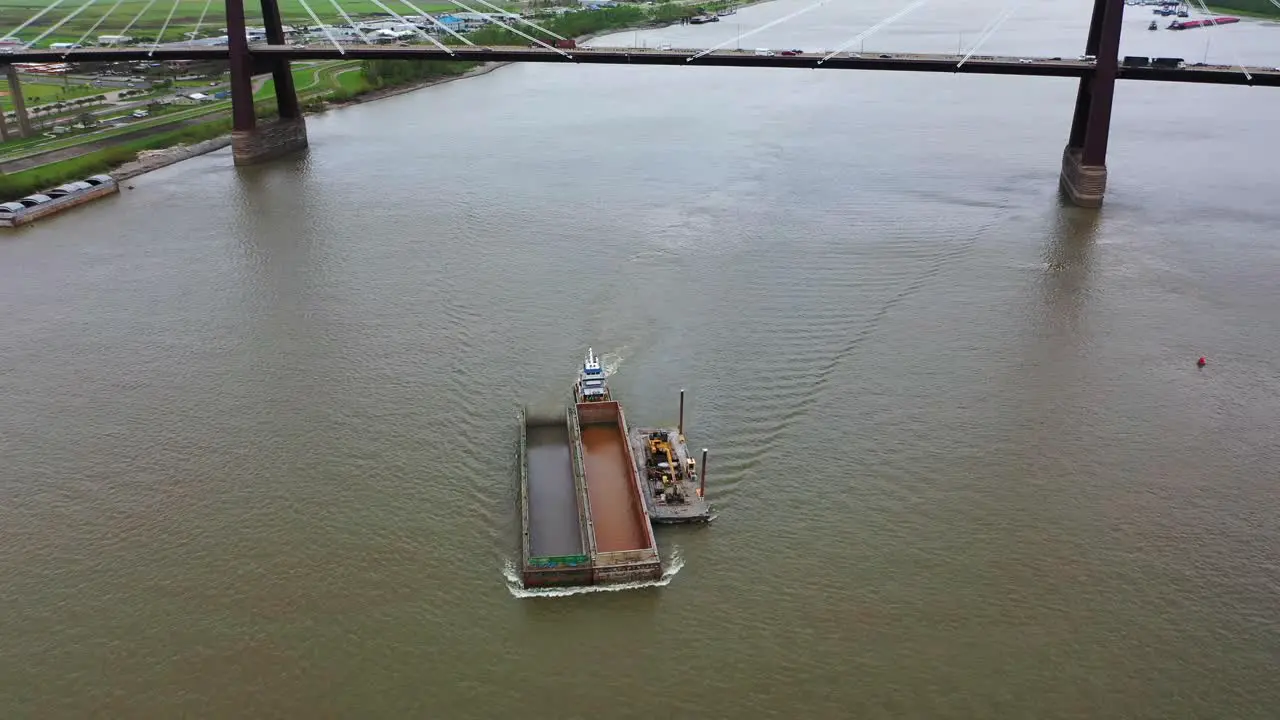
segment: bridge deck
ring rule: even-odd
[[[790,56],[759,56],[748,50],[719,50],[691,60],[697,49],[661,50],[622,48],[600,48],[559,51],[538,47],[500,47],[458,46],[449,53],[433,46],[390,46],[356,45],[344,46],[341,51],[332,45],[278,46],[255,44],[249,48],[253,57],[287,57],[292,60],[317,59],[426,59],[439,60],[734,67],[769,67],[803,69],[865,70],[1068,77],[1085,77],[1094,72],[1094,63],[1075,59],[1018,57],[975,56],[959,66],[960,56],[948,54],[894,53],[841,54],[821,63],[824,53],[806,53]],[[83,49],[70,51],[30,50],[0,56],[5,63],[20,63],[134,60],[227,59],[228,48],[204,46],[163,46],[152,50],[148,47]],[[1248,78],[1239,67],[1196,64],[1182,68],[1118,67],[1117,78],[1131,80],[1265,86],[1280,87],[1280,68],[1250,67]]]

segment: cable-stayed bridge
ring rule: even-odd
[[[234,155],[236,164],[256,162],[307,146],[306,131],[290,68],[291,61],[342,59],[409,59],[466,62],[526,62],[595,65],[664,65],[684,67],[756,67],[829,70],[858,70],[1064,77],[1079,79],[1071,129],[1063,156],[1060,182],[1067,196],[1079,205],[1096,206],[1102,202],[1107,178],[1106,159],[1114,87],[1117,80],[1264,86],[1280,86],[1280,68],[1191,64],[1172,58],[1118,58],[1125,0],[1094,0],[1088,33],[1078,57],[985,56],[980,50],[1024,0],[1014,0],[988,25],[972,45],[953,54],[852,51],[848,50],[929,2],[915,0],[831,50],[821,52],[746,50],[725,47],[807,12],[820,11],[827,0],[818,1],[715,46],[697,49],[581,48],[534,21],[508,12],[486,0],[468,0],[484,9],[456,0],[451,4],[502,29],[525,44],[479,45],[445,21],[452,18],[426,12],[409,0],[396,0],[398,9],[378,0],[370,0],[385,18],[394,18],[404,30],[393,45],[362,31],[340,0],[327,0],[337,14],[327,22],[307,0],[297,0],[315,27],[308,42],[288,42],[278,0],[261,0],[261,32],[250,34],[243,0],[226,0],[223,8],[214,8],[212,0],[173,0],[155,37],[145,44],[122,46],[110,41],[94,46],[89,37],[123,39],[158,2],[162,8],[168,0],[149,0],[136,15],[120,17],[118,36],[103,35],[122,0],[56,0],[0,37],[6,51],[0,61],[7,64],[182,60],[224,60],[230,65]],[[279,118],[266,122],[255,116],[252,76],[271,72]],[[77,41],[40,45],[97,4],[97,19]],[[195,30],[164,40],[183,3],[200,7]],[[206,31],[225,22],[225,37],[199,40],[202,25]],[[1215,29],[1210,8],[1196,0],[1209,20],[1207,31]],[[16,87],[16,75],[10,70],[11,86]]]

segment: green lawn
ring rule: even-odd
[[[339,87],[344,91],[351,93],[357,93],[367,88],[368,84],[361,69],[358,65],[356,68],[344,70],[335,75]]]
[[[1280,17],[1280,9],[1266,0],[1217,0],[1209,5],[1210,10],[1226,15],[1232,14],[1262,18],[1275,18]]]
[[[23,93],[27,108],[87,96],[103,94],[107,90],[103,88],[95,88],[89,85],[77,84],[72,83],[64,87],[61,82],[51,83],[35,83],[22,81]],[[4,95],[0,97],[0,110],[9,111],[13,109],[12,101],[8,94],[7,85],[2,85]]]
[[[354,92],[364,88],[365,84],[359,71],[360,61],[333,61],[305,65],[298,63],[293,64],[292,72],[296,93],[301,96],[338,89]],[[274,81],[269,78],[255,94],[255,101],[274,99]]]

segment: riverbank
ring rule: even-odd
[[[494,62],[483,64],[456,75],[429,78],[403,85],[375,89],[337,101],[324,101],[322,112],[343,107],[375,101],[450,82],[476,77],[487,74],[512,63],[509,62]]]
[[[227,147],[232,143],[230,133],[188,145],[178,145],[162,149],[141,151],[135,160],[124,163],[108,172],[119,182]],[[323,109],[306,113],[307,117],[333,110],[383,99],[441,84],[487,74],[511,63],[502,62],[486,64],[455,76],[430,79],[408,85],[374,90],[362,95],[332,103],[325,103]]]
[[[118,183],[176,163],[227,147],[232,143],[230,133],[189,145],[179,145],[157,150],[140,151],[136,159],[118,166],[109,173]]]
[[[88,169],[126,179],[225,147],[230,143],[226,117],[220,117],[206,121],[183,124],[181,137],[174,137],[178,144],[165,147],[159,137],[171,135],[164,132],[140,141],[133,147],[125,146],[69,156],[63,161],[41,164],[38,175],[23,180],[21,172],[10,176],[4,193],[17,197],[65,182],[60,175],[78,176]],[[673,26],[695,13],[691,4],[672,4],[653,10],[626,7],[591,11],[562,16],[544,24],[547,29],[573,37],[580,43],[607,36]],[[308,116],[343,107],[375,101],[445,83],[488,74],[511,63],[495,62],[482,64],[456,74],[439,75],[388,86],[346,91],[340,82],[338,89],[315,97],[303,105]],[[520,44],[515,36],[504,29],[487,28],[472,34],[477,44]],[[737,10],[771,1],[754,0],[738,3],[723,0],[699,6],[711,12],[730,7]]]

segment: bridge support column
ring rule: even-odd
[[[19,129],[19,136],[25,138],[32,136],[32,129],[27,111],[20,81],[18,74],[13,65],[6,65],[5,69],[12,102]]]
[[[1083,207],[1100,207],[1103,201],[1107,182],[1106,156],[1125,0],[1094,0],[1093,12],[1085,54],[1096,56],[1096,65],[1091,75],[1082,78],[1079,85],[1069,140],[1063,154],[1060,185],[1070,202]]]
[[[226,0],[228,42],[230,61],[233,120],[232,145],[234,162],[238,165],[252,164],[275,158],[308,147],[305,121],[300,110],[288,61],[282,57],[268,60],[273,79],[279,118],[259,123],[254,105],[252,77],[255,71],[255,65],[249,50],[245,27],[243,0]],[[269,44],[281,45],[285,43],[280,14],[276,0],[262,0],[264,24]]]

